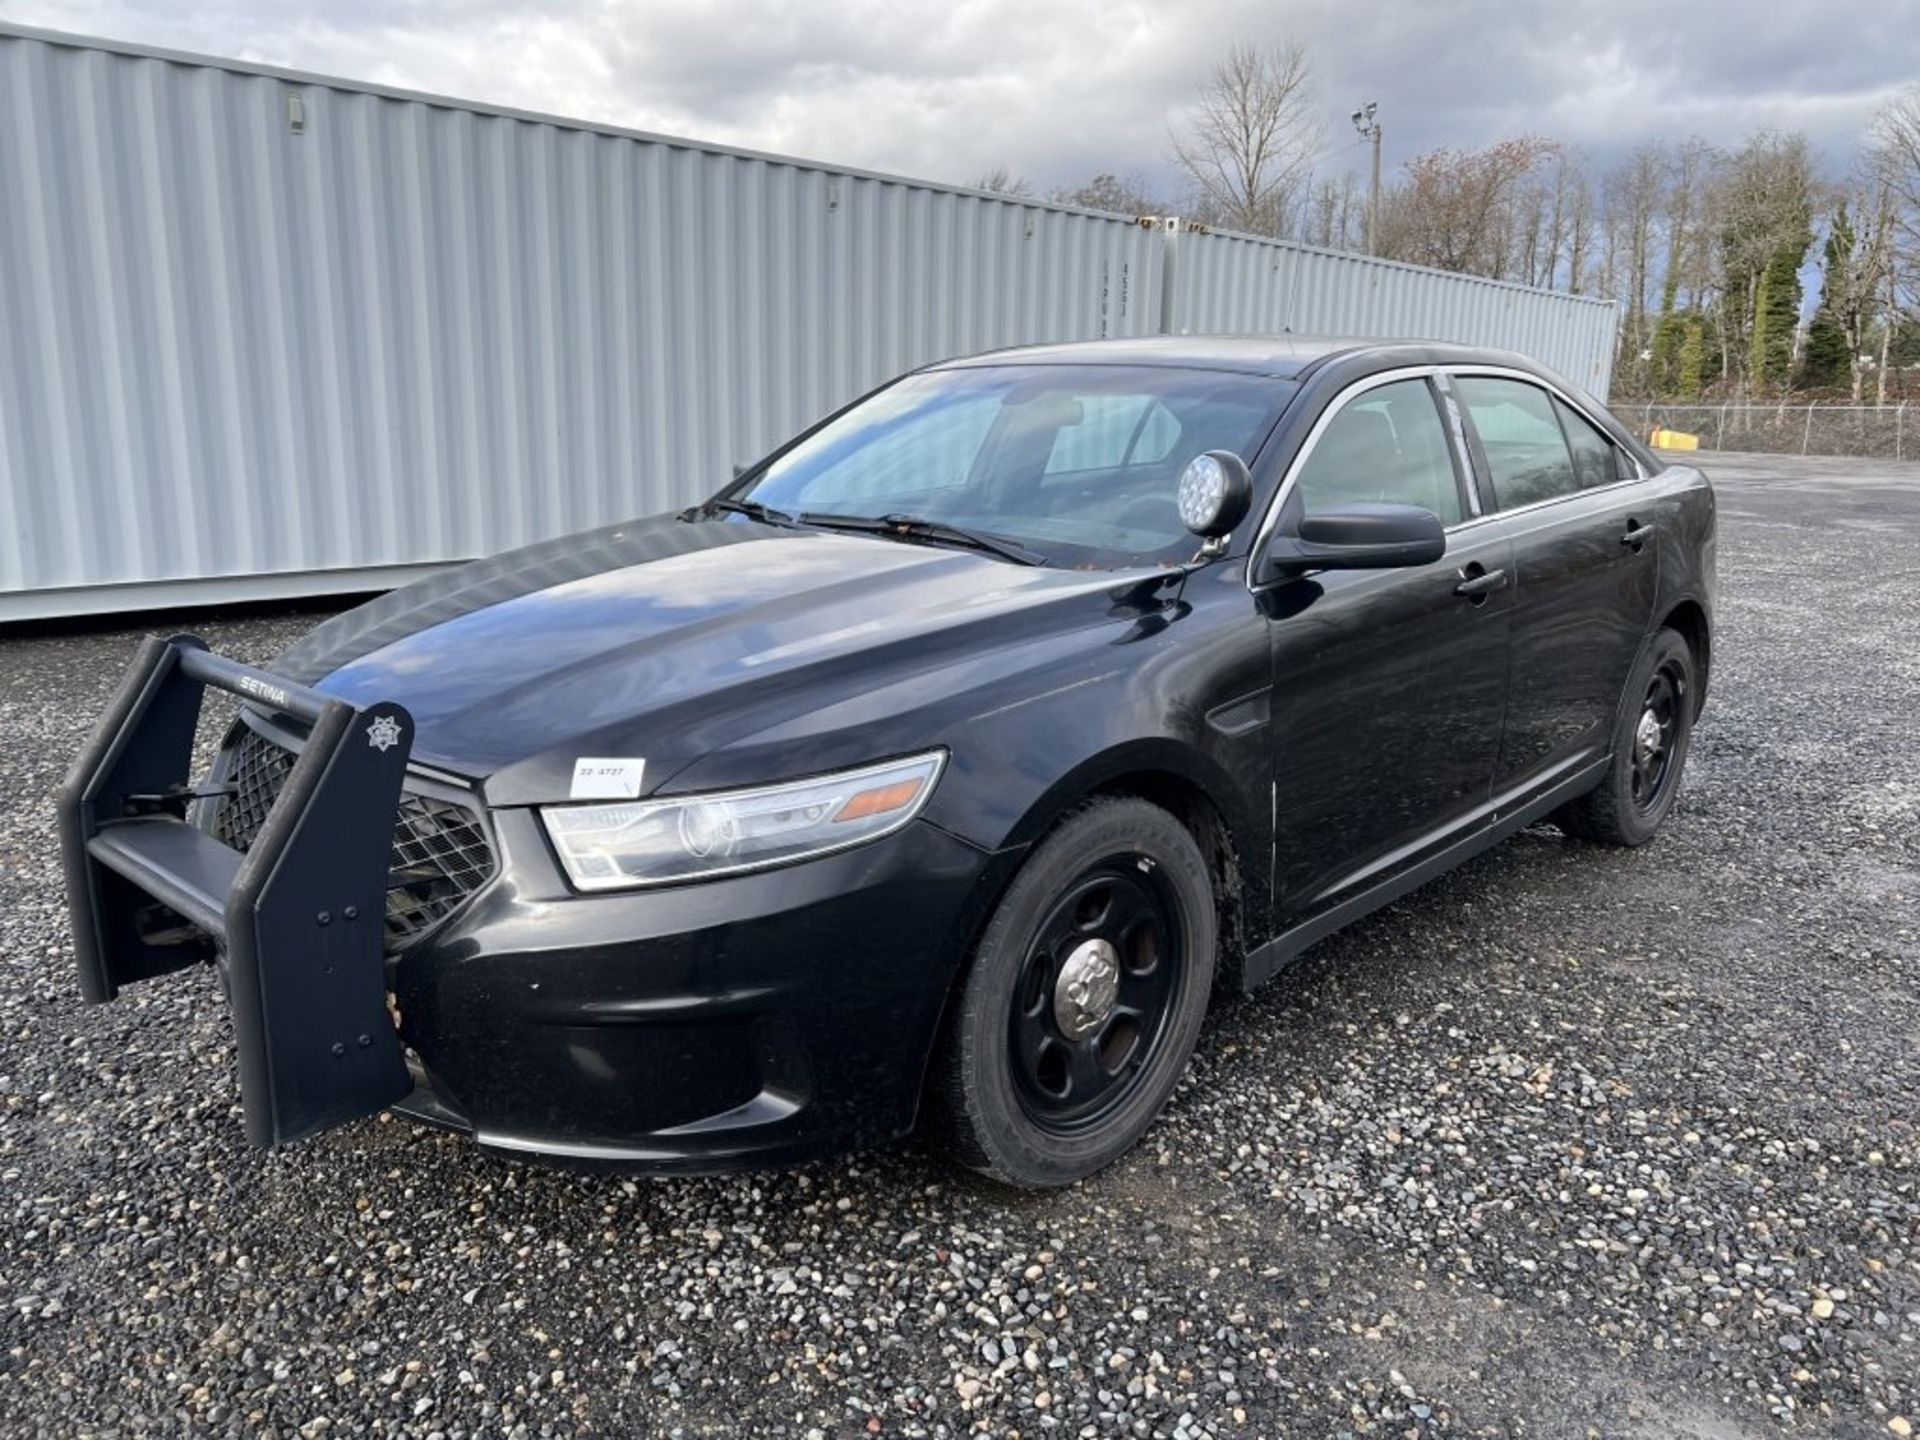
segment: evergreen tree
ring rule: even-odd
[[[1683,333],[1678,352],[1676,393],[1684,399],[1697,399],[1703,390],[1706,355],[1705,322],[1697,315],[1688,315],[1683,323]]]
[[[1671,296],[1663,300],[1665,306],[1656,324],[1651,349],[1651,387],[1654,394],[1672,393],[1679,383],[1677,371],[1679,351],[1684,342],[1686,321],[1671,306]]]
[[[1785,386],[1790,376],[1793,348],[1803,290],[1798,271],[1812,237],[1810,227],[1800,231],[1791,242],[1775,248],[1761,272],[1755,290],[1749,362],[1751,376],[1756,388]]]
[[[1800,365],[1799,384],[1805,388],[1844,388],[1850,380],[1850,354],[1844,330],[1828,309],[1822,308],[1816,312],[1810,323]]]
[[[1810,324],[1801,361],[1799,380],[1802,385],[1815,388],[1841,387],[1849,384],[1852,360],[1851,345],[1835,304],[1835,288],[1843,285],[1852,262],[1856,238],[1843,201],[1835,211],[1825,246],[1822,297]]]
[[[1889,364],[1897,368],[1911,368],[1920,367],[1920,325],[1910,320],[1900,320],[1895,323],[1890,341]]]
[[[1770,350],[1768,324],[1774,310],[1770,293],[1773,270],[1770,262],[1758,272],[1753,291],[1747,365],[1749,381],[1756,391],[1765,388]]]

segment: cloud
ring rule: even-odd
[[[1320,168],[1333,174],[1361,164],[1345,115],[1364,99],[1380,101],[1389,164],[1432,145],[1471,145],[1526,131],[1563,139],[1604,161],[1642,139],[1695,134],[1729,145],[1759,126],[1803,129],[1839,164],[1878,104],[1920,72],[1920,0],[1850,10],[1719,0],[1606,0],[1580,8],[1495,0],[1299,0],[1284,9],[1258,0],[952,0],[938,5],[895,0],[568,0],[531,9],[487,0],[220,1],[173,6],[157,0],[0,0],[0,16],[30,24],[206,52],[904,174],[962,182],[1000,164],[1046,188],[1114,169],[1173,184],[1167,129],[1213,61],[1236,39],[1262,43],[1297,36],[1309,44],[1326,130]]]

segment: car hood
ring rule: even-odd
[[[402,589],[323,624],[280,657],[278,671],[354,702],[398,701],[415,717],[415,758],[482,781],[495,805],[567,799],[577,757],[645,759],[642,795],[658,790],[679,770],[745,737],[831,707],[849,711],[848,700],[958,663],[976,671],[984,653],[1101,622],[1140,575],[1021,567],[982,554],[873,537],[743,523],[659,518],[568,537],[470,564]]]

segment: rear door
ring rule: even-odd
[[[1501,790],[1557,776],[1604,755],[1629,671],[1650,624],[1657,593],[1658,547],[1653,542],[1655,518],[1634,462],[1560,394],[1518,374],[1454,370],[1448,381],[1466,422],[1488,527],[1511,540],[1517,581],[1512,620],[1512,680],[1496,785]]]
[[[1276,526],[1284,533],[1305,513],[1358,502],[1391,501],[1432,509],[1450,529],[1448,551],[1439,562],[1404,569],[1323,571],[1281,581],[1258,592],[1272,635],[1275,842],[1275,891],[1283,924],[1307,918],[1410,866],[1468,822],[1487,799],[1499,746],[1507,683],[1510,548],[1503,534],[1471,526],[1464,457],[1449,437],[1428,373],[1399,373],[1369,380],[1337,397],[1317,425],[1281,490]]]

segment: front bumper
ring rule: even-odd
[[[577,1162],[668,1172],[708,1172],[798,1161],[891,1139],[910,1130],[946,1000],[1000,868],[995,858],[922,820],[870,845],[786,867],[694,884],[583,896],[566,891],[532,810],[504,810],[492,816],[503,857],[502,877],[428,939],[400,955],[391,978],[420,1087],[395,1109],[416,1119],[466,1130],[484,1147]]]
[[[411,717],[388,701],[360,707],[229,660],[188,636],[145,642],[61,787],[59,821],[79,982],[94,1003],[212,957],[224,961],[249,1139],[262,1148],[290,1143],[388,1107],[462,1129],[493,1148],[659,1170],[718,1170],[797,1160],[895,1137],[912,1125],[927,1061],[966,946],[1014,854],[989,855],[922,819],[874,843],[798,864],[701,883],[581,896],[568,891],[532,809],[502,808],[489,816],[498,869],[392,958],[394,867],[422,869],[433,833],[396,830],[412,739]],[[186,782],[205,688],[228,691],[306,731],[296,757],[237,831],[187,818],[197,798]]]

